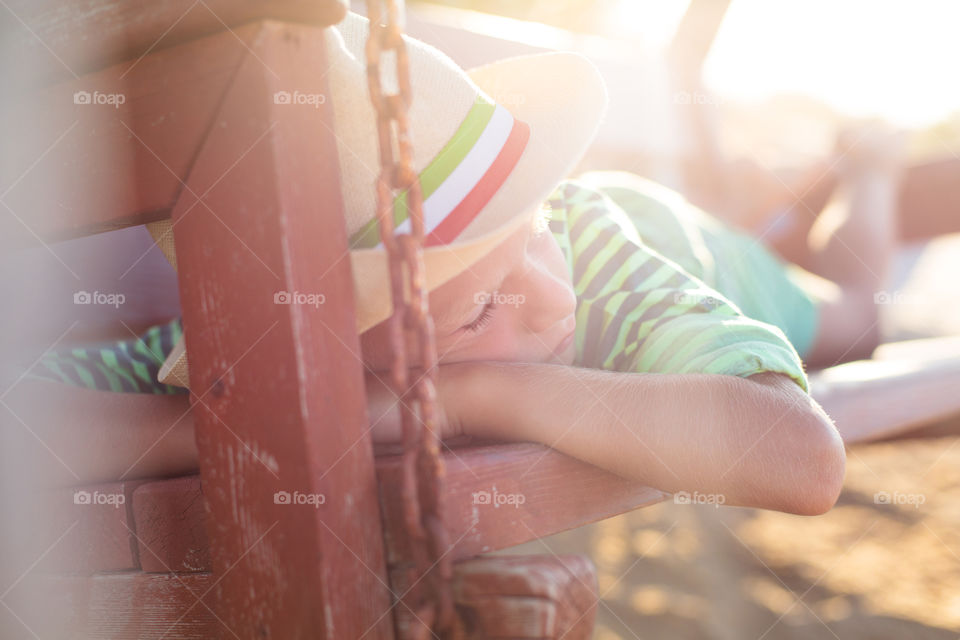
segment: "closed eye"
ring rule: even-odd
[[[492,316],[492,312],[495,307],[493,300],[485,304],[477,318],[467,324],[462,326],[461,330],[473,332],[478,332],[488,324]]]

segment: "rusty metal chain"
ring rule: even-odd
[[[400,399],[403,441],[402,468],[402,500],[406,527],[412,542],[413,565],[408,572],[408,590],[403,597],[404,602],[416,616],[410,635],[418,640],[434,636],[449,637],[455,619],[451,588],[452,564],[448,554],[449,538],[443,525],[440,499],[445,472],[436,431],[436,390],[437,360],[433,323],[428,307],[422,250],[424,232],[421,190],[418,177],[412,167],[412,148],[407,110],[412,99],[406,46],[401,36],[397,6],[395,0],[368,0],[369,36],[366,45],[367,70],[370,98],[376,113],[381,168],[376,184],[378,220],[381,240],[387,252],[394,311],[389,323],[393,359],[390,379],[393,390]],[[394,194],[405,189],[412,233],[394,235]],[[381,53],[394,51],[398,94],[384,94],[381,84]],[[409,332],[416,344],[410,352],[418,355],[422,372],[410,387],[407,336]],[[381,25],[382,11],[381,1],[386,5],[386,23]],[[405,303],[404,284],[410,293],[410,304]]]

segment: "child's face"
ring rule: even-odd
[[[439,363],[480,360],[571,363],[574,355],[573,334],[575,323],[576,298],[563,254],[552,233],[541,224],[523,227],[470,268],[429,294],[429,304],[434,320]],[[361,335],[365,363],[374,370],[388,369],[390,365],[387,323],[383,322]]]

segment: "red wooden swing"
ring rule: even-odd
[[[594,566],[585,556],[474,557],[662,500],[665,495],[536,444],[489,444],[442,451],[443,486],[432,509],[449,543],[427,551],[431,566],[454,562],[452,576],[423,571],[423,541],[410,527],[404,453],[376,456],[369,436],[350,270],[343,222],[330,107],[299,109],[273,103],[272,95],[290,85],[325,94],[324,27],[343,19],[341,2],[165,2],[146,8],[133,0],[96,0],[93,7],[21,0],[10,5],[41,41],[54,41],[83,76],[66,79],[56,62],[16,81],[21,98],[4,118],[22,132],[9,175],[24,175],[6,202],[29,223],[4,216],[2,235],[19,244],[81,236],[173,217],[183,315],[191,333],[192,393],[201,471],[198,477],[128,481],[56,492],[44,499],[53,528],[67,532],[5,604],[12,634],[61,638],[425,638],[448,600],[456,609],[445,637],[589,638],[597,600]],[[295,305],[249,305],[277,290],[324,290],[327,304],[306,314]],[[474,493],[493,490],[524,494],[525,503],[507,508],[477,502]],[[123,104],[77,109],[72,97],[79,92],[125,95]],[[316,509],[276,503],[275,493],[290,490],[326,496]],[[75,491],[125,496],[125,506],[75,503]],[[57,166],[63,182],[50,190],[45,169]],[[69,134],[50,150],[47,132],[69,130]],[[94,48],[82,46],[85,33],[102,36]],[[38,171],[26,171],[42,156]]]

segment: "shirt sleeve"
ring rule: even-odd
[[[182,334],[181,318],[175,318],[168,323],[152,326],[139,337],[118,341],[53,350],[43,355],[23,377],[30,379],[46,380],[94,390],[121,392],[162,394],[187,393],[186,389],[158,382],[159,368]]]
[[[764,372],[777,372],[788,376],[809,393],[808,383],[799,355],[779,327],[746,316],[732,301],[644,243],[628,215],[603,193],[573,181],[562,183],[548,201],[551,209],[551,229],[566,256],[577,297],[577,365],[625,372],[710,373],[745,377]]]

